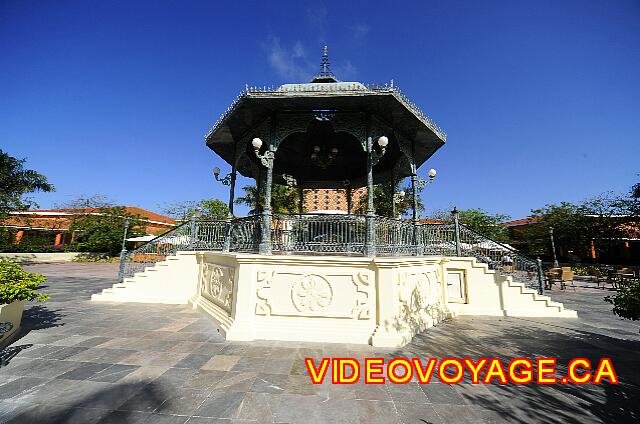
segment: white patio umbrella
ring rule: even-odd
[[[152,240],[158,236],[152,235],[144,235],[146,236],[142,236],[127,238],[126,241],[135,242],[147,242]]]

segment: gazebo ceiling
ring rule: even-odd
[[[272,144],[275,149],[274,173],[277,182],[282,182],[281,174],[291,175],[307,187],[340,188],[345,180],[349,180],[352,187],[364,186],[366,181],[366,154],[363,146],[368,130],[375,142],[382,134],[390,138],[386,153],[374,169],[375,182],[388,181],[392,167],[397,177],[409,176],[412,172],[411,156],[415,155],[416,170],[445,143],[446,135],[394,86],[367,87],[359,83],[343,82],[314,82],[306,84],[286,84],[276,89],[248,89],[239,96],[206,137],[206,144],[245,177],[258,178],[261,166],[251,147],[251,139],[259,136],[267,145]],[[332,164],[324,169],[309,159],[316,144],[325,150],[337,147],[338,152]]]

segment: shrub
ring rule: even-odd
[[[119,256],[109,256],[108,254],[92,253],[81,253],[73,259],[73,262],[88,263],[101,262],[110,263],[114,263],[119,261]]]
[[[36,289],[47,280],[43,275],[25,271],[19,264],[5,260],[0,260],[0,305],[22,300],[29,301],[44,301],[48,299],[50,295],[36,292]]]
[[[595,271],[598,270],[602,272],[602,274],[606,274],[606,270],[603,270],[600,266],[596,265],[589,265],[585,266],[576,266],[572,268],[576,276],[590,276],[595,275]]]
[[[613,313],[623,318],[634,320],[640,320],[640,280],[631,280],[619,285],[616,295],[604,297],[606,301],[614,305],[613,309]]]

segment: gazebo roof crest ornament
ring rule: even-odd
[[[245,85],[245,90],[238,95],[216,122],[205,137],[206,142],[220,128],[226,119],[236,108],[242,100],[247,99],[267,98],[271,99],[304,97],[308,98],[319,97],[323,98],[353,96],[358,97],[373,95],[391,95],[396,99],[445,143],[447,134],[412,101],[400,90],[393,80],[384,84],[372,84],[366,85],[359,82],[340,82],[331,71],[327,45],[324,46],[319,74],[308,83],[300,83],[284,84],[278,87],[256,86]]]
[[[268,97],[293,96],[297,94],[306,95],[315,92],[325,95],[329,95],[334,93],[338,95],[342,93],[349,94],[367,94],[388,93],[392,94],[440,137],[444,141],[446,141],[446,133],[412,101],[400,90],[392,79],[390,84],[371,84],[367,86],[356,82],[351,83],[345,82],[339,82],[335,84],[288,84],[278,87],[259,87],[246,85],[244,91],[239,94],[215,123],[205,137],[205,141],[213,134],[235,108],[242,98],[256,97]]]

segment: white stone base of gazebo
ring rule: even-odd
[[[444,257],[365,257],[243,254],[212,252],[181,252],[100,294],[93,295],[91,300],[102,301],[168,303],[189,303],[214,319],[228,340],[252,340],[256,339],[371,344],[375,346],[397,347],[409,343],[414,335],[454,315],[481,315],[547,317],[577,317],[576,311],[564,309],[563,305],[489,269],[472,258]]]

